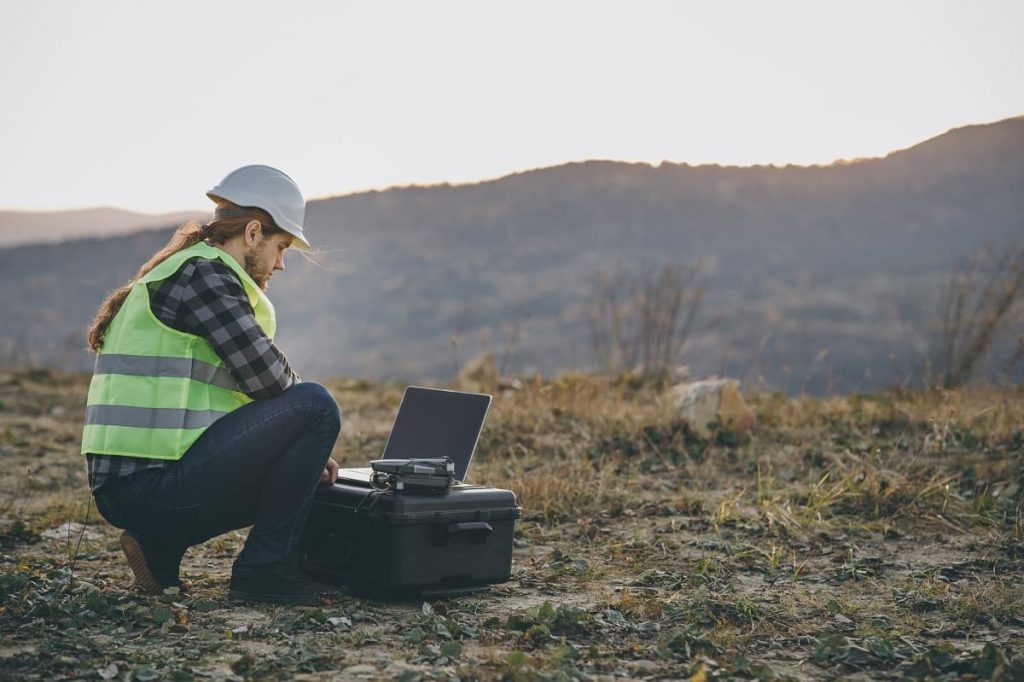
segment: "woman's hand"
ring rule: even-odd
[[[327,483],[332,484],[337,480],[338,470],[338,464],[335,460],[328,458],[325,468],[321,476],[321,483]]]

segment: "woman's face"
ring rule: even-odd
[[[279,270],[284,270],[283,256],[286,249],[290,247],[293,239],[291,235],[281,232],[268,237],[260,236],[259,240],[246,252],[244,266],[246,271],[262,290],[266,290],[273,273]]]

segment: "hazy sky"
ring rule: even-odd
[[[1024,2],[856,1],[770,2],[484,2],[182,2],[4,0],[0,13],[0,208],[47,209],[108,205],[151,211],[208,207],[204,192],[236,165],[267,162],[291,174],[310,198],[402,184],[479,180],[529,168],[591,158],[733,164],[826,163],[838,158],[882,155],[958,126],[1024,115]]]

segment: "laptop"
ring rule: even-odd
[[[455,463],[454,477],[457,482],[465,482],[469,467],[491,400],[491,395],[413,386],[406,389],[381,459],[441,458],[447,456]],[[369,485],[372,467],[339,468],[338,481]]]

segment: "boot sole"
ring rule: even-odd
[[[136,584],[143,589],[152,593],[161,593],[164,588],[154,576],[137,541],[130,533],[124,532],[120,538],[120,544],[135,578]]]

